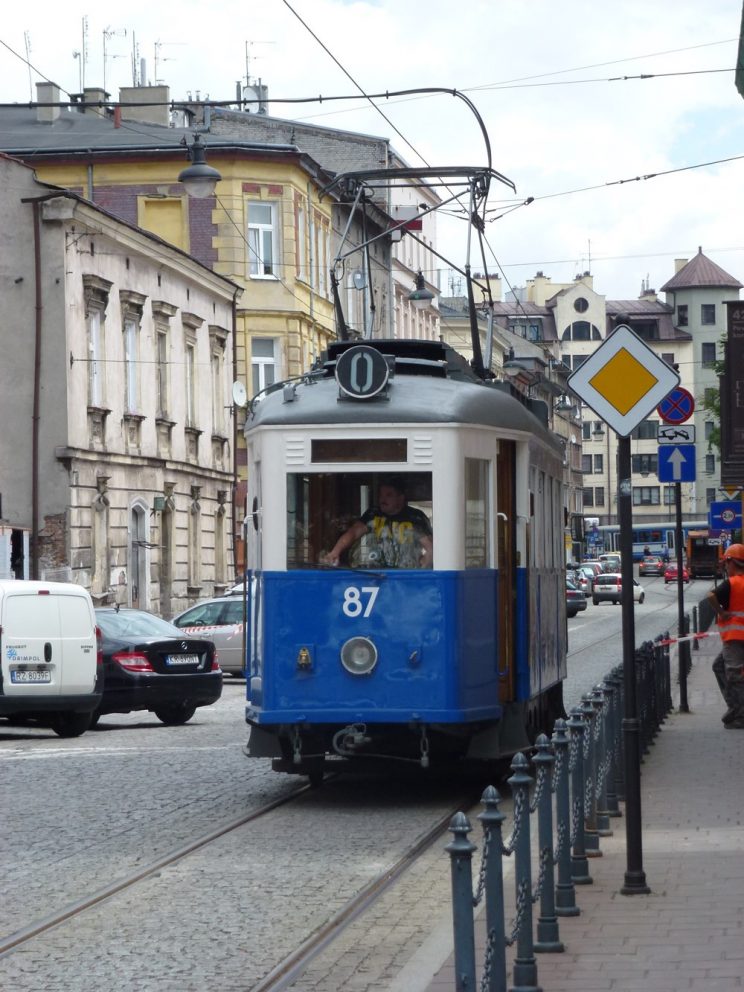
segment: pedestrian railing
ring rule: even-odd
[[[464,813],[456,813],[449,826],[454,839],[446,846],[451,860],[456,992],[473,992],[477,989],[474,909],[484,902],[487,940],[480,984],[480,992],[507,992],[507,948],[514,946],[511,992],[539,992],[536,954],[564,951],[559,931],[559,917],[580,915],[575,887],[592,883],[589,861],[601,855],[601,837],[611,835],[611,819],[621,816],[619,801],[624,798],[622,725],[624,687],[621,667],[615,669],[573,709],[568,719],[556,721],[551,739],[541,734],[529,754],[521,752],[514,756],[508,781],[513,802],[512,825],[508,839],[503,836],[506,815],[500,810],[502,799],[496,787],[488,786],[482,796],[483,811],[478,815],[483,835],[481,859],[473,892],[473,856],[478,848],[468,839],[473,827]],[[669,634],[642,645],[635,654],[637,699],[641,701],[639,717],[643,747],[648,749],[672,707]],[[508,923],[504,884],[505,862],[513,857],[513,920]],[[533,907],[539,903],[537,922],[533,922]],[[538,830],[533,838],[533,816]]]

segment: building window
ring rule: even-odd
[[[716,359],[716,346],[715,342],[703,342],[701,346],[701,352],[702,364],[704,368],[711,368],[714,366]]]
[[[578,369],[587,359],[590,356],[584,355],[573,355],[573,366],[574,370]]]
[[[583,487],[583,507],[594,507],[594,491],[592,487]]]
[[[605,505],[605,487],[595,487],[594,498],[595,506],[599,507]]]
[[[658,431],[658,420],[644,420],[631,432],[631,438],[638,440],[656,440]]]
[[[220,435],[224,434],[224,410],[225,404],[223,396],[222,381],[223,354],[219,347],[214,347],[211,354],[210,366],[211,370],[212,400],[212,411],[213,433]]]
[[[603,474],[604,469],[603,466],[603,454],[595,454],[593,457],[594,470],[594,474]]]
[[[706,504],[709,508],[712,503],[716,501],[716,488],[705,488],[705,498]]]
[[[253,394],[254,396],[276,382],[277,376],[277,367],[274,338],[253,338],[251,343],[252,355],[251,361]]]
[[[714,387],[709,387],[704,390],[704,401],[703,405],[706,410],[714,410],[719,396],[719,390]]]
[[[705,472],[708,474],[714,474],[716,465],[715,464],[715,454],[706,454],[705,459]]]
[[[684,304],[684,305],[681,304],[677,306],[677,322],[678,326],[683,327],[688,326],[688,305]]]
[[[252,277],[272,277],[276,275],[275,270],[277,264],[275,240],[275,204],[252,201],[248,205],[248,232],[249,272]]]
[[[194,427],[196,423],[195,387],[196,367],[196,342],[187,340],[185,347],[185,422],[187,427]]]
[[[97,309],[89,310],[87,322],[88,328],[88,404],[93,407],[101,407],[103,402],[103,371],[102,367],[103,353],[102,312]]]
[[[104,325],[105,315],[112,283],[95,275],[83,275],[83,288],[87,328],[88,366],[88,404],[92,407],[102,407],[104,400]]]
[[[573,305],[576,312],[581,313],[585,313],[588,309],[589,305],[587,300],[582,297],[577,297]]]
[[[634,454],[631,459],[632,465],[632,472],[635,474],[657,474],[658,468],[658,453]]]
[[[716,321],[716,308],[715,304],[701,304],[701,325],[715,325]]]
[[[130,413],[136,413],[138,408],[138,326],[134,319],[130,317],[125,319],[124,326],[124,349],[125,381],[125,412]]]
[[[673,368],[675,364],[675,357],[674,353],[662,353],[661,356],[662,360],[668,365]]]
[[[297,210],[297,264],[298,278],[303,281],[308,282],[307,265],[307,249],[306,214],[303,206],[298,205]]]
[[[638,506],[659,505],[660,501],[660,491],[658,486],[643,486],[637,487],[633,486],[632,497],[633,505]]]
[[[590,421],[586,421],[582,423],[582,440],[591,440],[591,433],[592,425]]]
[[[139,334],[144,305],[146,301],[146,296],[131,290],[121,290],[119,295],[122,309],[125,389],[124,404],[125,413],[136,414],[139,408]]]
[[[708,421],[704,423],[704,437],[707,442],[710,442],[713,432],[715,426],[713,422]]]
[[[588,454],[582,454],[582,474],[592,474],[592,456]]]
[[[159,329],[156,333],[156,352],[157,374],[156,384],[157,396],[157,415],[163,418],[167,417],[169,402],[168,369],[168,336],[166,331]]]
[[[567,340],[580,341],[601,340],[601,336],[597,327],[586,321],[577,321],[564,329],[561,340],[565,341]]]

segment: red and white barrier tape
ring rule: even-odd
[[[672,638],[654,642],[654,645],[662,646],[710,637],[720,637],[720,633],[717,631],[708,631],[705,632],[688,635],[678,638]]]

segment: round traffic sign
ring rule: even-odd
[[[734,523],[736,518],[736,513],[732,508],[726,508],[722,510],[720,515],[723,522],[727,524]]]
[[[688,420],[694,412],[695,404],[693,396],[687,389],[678,386],[671,390],[658,406],[657,411],[663,422],[670,424],[681,424]]]

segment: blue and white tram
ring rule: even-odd
[[[676,555],[676,534],[674,521],[639,521],[634,522],[632,532],[633,560],[638,561],[645,555],[672,556]],[[620,531],[618,523],[611,525],[600,525],[594,528],[594,534],[600,549],[606,551],[620,551]],[[683,547],[687,540],[688,530],[708,529],[708,520],[683,522]]]
[[[565,676],[566,632],[563,532],[562,449],[530,407],[495,383],[480,382],[460,356],[440,342],[387,340],[358,344],[346,341],[332,345],[319,368],[299,382],[281,385],[254,405],[245,428],[248,453],[247,554],[250,568],[251,624],[247,663],[247,723],[251,726],[248,755],[274,758],[275,769],[320,777],[326,758],[397,758],[422,764],[455,757],[488,759],[516,751],[562,714],[562,681]],[[379,483],[391,474],[404,479],[410,503],[427,514],[433,527],[433,568],[381,568],[369,533],[336,568],[322,563],[342,532],[372,504]]]

